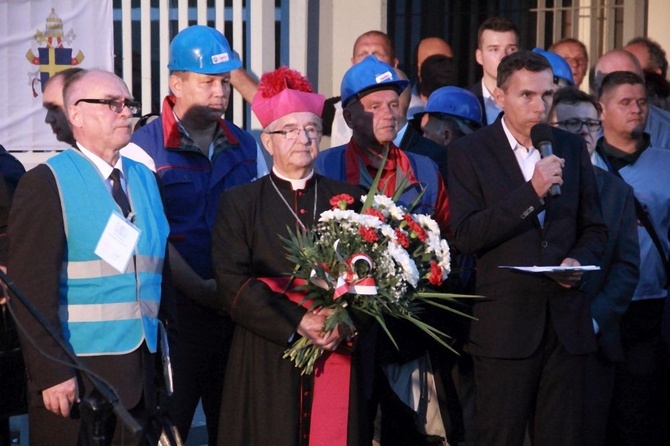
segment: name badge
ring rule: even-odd
[[[108,263],[121,273],[125,272],[139,238],[141,231],[138,227],[126,219],[116,211],[113,212],[109,219],[94,251],[100,258]]]

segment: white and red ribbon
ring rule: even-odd
[[[337,299],[346,293],[362,295],[373,295],[377,294],[377,289],[375,279],[370,275],[360,278],[356,275],[355,265],[357,262],[362,261],[368,264],[370,271],[373,269],[373,262],[370,256],[364,253],[357,253],[350,256],[346,261],[347,271],[340,274],[335,287],[334,299]]]

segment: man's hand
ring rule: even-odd
[[[231,77],[230,80],[231,84],[242,96],[245,101],[251,104],[254,96],[258,89],[258,82],[242,67],[241,67],[230,72]]]
[[[309,339],[312,344],[325,350],[332,351],[336,350],[341,342],[351,335],[351,330],[338,326],[330,332],[324,332],[323,329],[327,317],[333,313],[334,309],[321,309],[305,313],[297,329],[298,334]]]
[[[80,401],[78,393],[78,386],[76,378],[71,378],[71,379],[51,387],[42,391],[43,400],[46,409],[56,414],[64,417],[68,417],[74,403]]]
[[[177,249],[170,243],[168,245],[172,280],[176,289],[199,304],[220,311],[222,308],[222,304],[217,293],[217,287],[214,279],[204,279],[197,274],[192,268],[183,258]]]
[[[541,160],[536,163],[533,174],[530,181],[538,197],[542,198],[546,196],[552,185],[556,184],[560,186],[563,184],[562,174],[565,163],[565,160],[554,155],[552,155],[541,159]]]
[[[564,271],[562,272],[557,272],[547,273],[547,276],[558,283],[562,286],[566,288],[578,287],[581,281],[583,275],[583,271]],[[580,262],[575,259],[571,258],[567,258],[563,260],[560,266],[581,266]]]
[[[217,292],[217,285],[215,279],[201,279],[198,285],[194,288],[193,292],[187,294],[188,296],[199,304],[216,310],[221,311],[223,304]]]

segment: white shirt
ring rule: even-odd
[[[347,124],[343,117],[342,101],[339,101],[334,104],[335,111],[331,131],[331,147],[335,147],[347,144],[350,140],[353,134],[352,130]]]
[[[409,124],[407,121],[404,126],[400,129],[398,130],[396,138],[393,140],[393,144],[398,147],[400,147],[400,143],[404,135]]]
[[[304,178],[300,179],[295,179],[289,178],[279,173],[275,167],[273,166],[272,171],[278,178],[291,183],[293,191],[305,189],[307,181],[311,179],[314,175],[314,169]]]
[[[513,151],[518,164],[523,176],[526,181],[530,181],[534,172],[535,165],[541,158],[539,151],[533,147],[526,147],[519,143],[512,134],[506,125],[504,115],[502,121],[502,126],[508,141],[509,146]],[[541,226],[543,224],[545,212],[543,209],[537,216]]]
[[[156,172],[156,168],[154,160],[139,146],[131,141],[128,145],[121,149],[120,154],[125,157],[145,165],[147,167],[153,172]]]
[[[425,111],[425,104],[424,100],[420,96],[418,89],[418,85],[415,84],[412,88],[411,94],[411,98],[407,113],[407,119],[409,120],[413,119],[414,115],[417,113],[421,113]]]
[[[104,182],[107,189],[111,193],[112,189],[112,185],[109,177],[115,167],[120,171],[121,185],[122,189],[127,193],[125,177],[123,169],[123,164],[120,156],[114,166],[109,165],[107,162],[89,150],[84,147],[79,142],[75,143],[83,155],[93,163],[105,181]]]

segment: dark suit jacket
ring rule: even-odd
[[[486,108],[486,102],[483,96],[481,79],[480,79],[472,85],[467,89],[471,92],[476,95],[480,103],[482,110],[482,125],[485,126],[494,122],[488,122]]]
[[[16,189],[18,183],[23,174],[25,174],[25,169],[19,160],[17,159],[11,154],[0,144],[0,172],[3,176],[6,183],[7,189],[11,197],[12,197]]]
[[[620,333],[620,318],[627,309],[635,290],[639,276],[640,255],[633,188],[616,176],[599,168],[595,168],[596,178],[601,201],[603,217],[608,229],[608,240],[601,264],[601,270],[587,273],[584,278],[582,290],[591,296],[591,314],[598,324],[600,331],[597,338],[600,351],[608,361],[623,361]]]
[[[483,96],[481,78],[467,89],[478,97],[482,110],[482,125],[487,125],[487,117],[485,103]]]
[[[434,161],[438,166],[440,173],[446,186],[447,176],[447,152],[445,147],[423,136],[410,124],[408,124],[399,146],[404,151],[414,153],[428,157]]]
[[[25,172],[23,165],[12,155],[6,151],[4,147],[0,144],[0,265],[6,265],[6,259],[8,242],[7,233],[7,223],[12,200],[18,181]]]
[[[477,254],[477,292],[486,298],[474,304],[473,313],[478,320],[472,322],[468,347],[471,354],[499,358],[524,358],[532,354],[541,342],[548,315],[560,341],[570,354],[583,354],[595,350],[596,345],[588,299],[579,289],[565,289],[542,274],[520,273],[500,266],[558,265],[567,257],[576,258],[582,265],[599,264],[606,240],[606,228],[603,224],[595,179],[583,138],[557,129],[552,130],[555,138],[554,153],[565,160],[561,196],[547,198],[544,205],[530,183],[525,181],[512,150],[508,143],[499,117],[495,123],[457,141],[449,147],[449,184],[452,219],[455,230],[454,244],[463,254]],[[546,210],[544,226],[540,226],[537,216],[542,209]]]

